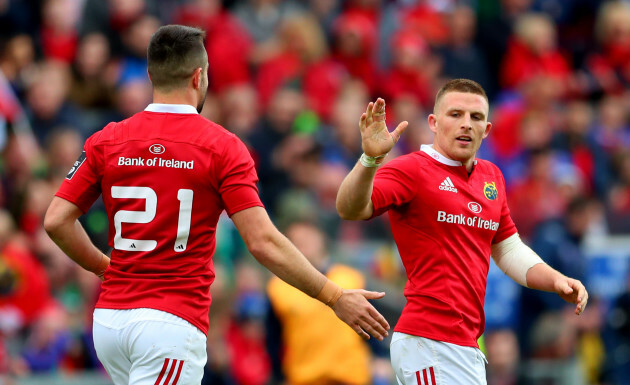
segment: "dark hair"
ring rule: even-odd
[[[479,95],[483,97],[488,103],[488,98],[485,91],[482,86],[478,83],[472,80],[468,79],[452,79],[447,82],[438,92],[436,96],[434,107],[434,111],[439,102],[443,96],[447,93],[451,92],[455,92],[470,93]]]
[[[176,88],[185,87],[188,79],[198,67],[207,70],[208,60],[204,45],[205,32],[201,29],[179,25],[167,25],[159,28],[153,35],[150,40],[147,52],[148,70],[154,88],[164,91],[169,91]]]

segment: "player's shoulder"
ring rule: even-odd
[[[476,166],[480,172],[481,172],[485,174],[490,174],[500,176],[498,175],[503,176],[501,171],[497,165],[490,161],[478,158],[476,158],[476,162],[477,162]]]
[[[176,132],[177,138],[172,138],[173,132],[165,134],[167,139],[175,139],[199,146],[206,147],[228,147],[239,141],[238,137],[220,125],[198,114],[191,114],[185,116],[184,120],[179,120],[174,127],[174,132]],[[146,123],[147,115],[144,111],[136,114],[126,119],[116,122],[110,122],[101,130],[94,134],[92,140],[95,144],[111,142],[118,143],[139,136],[146,135]]]

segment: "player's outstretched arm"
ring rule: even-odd
[[[567,277],[551,267],[547,264],[541,263],[530,268],[527,273],[527,284],[530,288],[557,293],[563,299],[569,303],[576,304],[575,313],[577,315],[581,314],[584,310],[588,301],[588,293],[584,285],[578,280]]]
[[[103,254],[91,241],[83,228],[77,219],[82,215],[81,210],[74,204],[64,199],[58,197],[54,197],[47,211],[44,221],[44,227],[51,239],[73,260],[85,269],[92,272],[103,279],[103,275],[110,262],[110,258]]]
[[[367,299],[376,299],[381,298],[386,294],[362,290],[345,290],[341,289],[311,265],[308,261],[288,239],[277,230],[262,207],[253,207],[238,212],[232,215],[232,219],[243,239],[248,249],[258,261],[281,279],[312,297],[316,298],[330,306],[338,317],[366,339],[371,335],[380,340],[387,336],[388,324],[382,315],[369,303]]]
[[[360,116],[359,127],[361,132],[363,155],[342,183],[338,192],[336,203],[336,207],[339,214],[343,219],[352,220],[368,219],[372,216],[373,210],[371,198],[374,177],[378,166],[393,147],[409,124],[405,121],[400,123],[393,132],[389,132],[385,123],[385,101],[379,97],[376,102],[370,102],[367,107],[366,112]]]

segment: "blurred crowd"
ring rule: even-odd
[[[109,122],[129,117],[151,103],[152,89],[146,73],[146,49],[150,36],[161,24],[176,23],[200,27],[207,31],[210,88],[202,114],[239,136],[246,143],[256,163],[262,200],[282,231],[306,220],[311,233],[300,240],[325,239],[317,253],[326,257],[322,271],[341,263],[354,267],[368,288],[386,288],[389,296],[378,305],[393,325],[402,305],[403,278],[386,217],[363,223],[340,221],[335,210],[336,189],[361,154],[358,120],[370,99],[385,98],[389,125],[406,119],[410,125],[389,160],[433,141],[425,117],[432,111],[434,94],[447,78],[466,77],[482,83],[490,98],[493,129],[478,156],[495,162],[505,174],[511,213],[523,238],[553,267],[588,284],[591,266],[583,244],[588,240],[630,234],[630,1],[571,0],[0,0],[0,384],[37,373],[79,373],[100,368],[91,343],[91,313],[99,291],[99,279],[75,266],[46,236],[41,221],[52,196],[80,153],[85,139]],[[625,263],[624,287],[610,299],[593,294],[586,312],[578,318],[554,295],[522,289],[492,267],[489,278],[486,331],[482,343],[489,359],[489,385],[554,384],[630,384],[630,251],[618,263]],[[222,217],[218,232],[206,373],[204,384],[256,385],[294,383],[295,360],[289,360],[289,325],[272,298],[273,284],[248,255],[228,217]],[[393,384],[386,344],[371,344],[357,355],[368,362],[352,380],[334,377],[309,383]],[[107,219],[101,203],[80,219],[96,245],[107,252]],[[328,368],[340,362],[333,358],[319,364]],[[315,339],[309,355],[317,356],[319,343]]]

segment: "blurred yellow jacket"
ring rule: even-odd
[[[308,296],[274,276],[269,283],[267,289],[273,310],[282,325],[282,339],[284,347],[283,370],[288,383],[294,385],[314,385],[343,384],[362,385],[370,383],[371,379],[370,367],[371,353],[367,344],[354,330],[337,318],[333,311],[319,301]],[[325,276],[345,289],[364,289],[365,279],[359,271],[343,265],[332,265]]]

